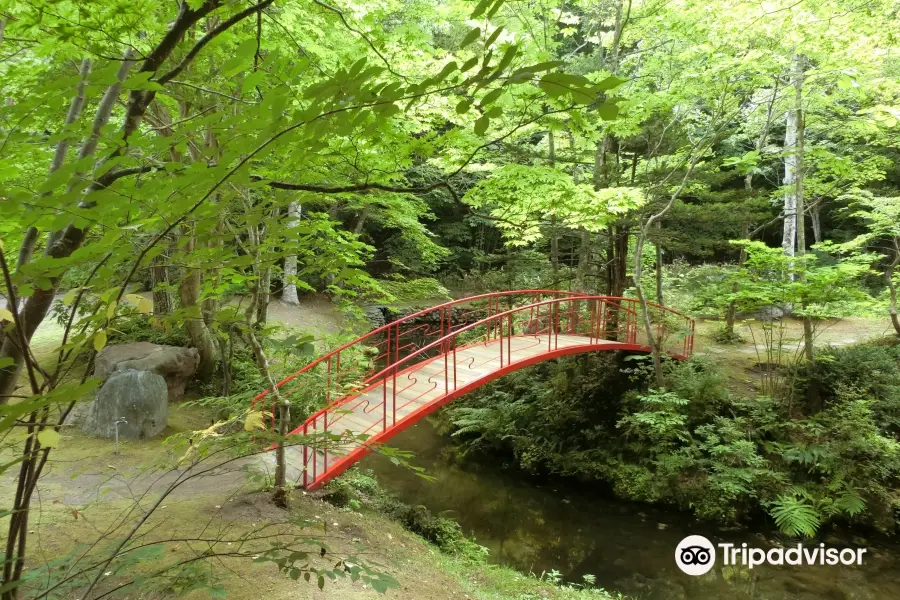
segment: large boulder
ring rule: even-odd
[[[198,349],[154,344],[146,341],[106,346],[96,357],[94,375],[105,381],[113,373],[130,369],[150,372],[164,377],[167,387],[169,400],[177,400],[183,396],[185,387],[190,378],[195,374],[200,362]]]
[[[166,427],[168,407],[168,390],[165,379],[161,376],[147,371],[126,370],[113,372],[98,391],[95,400],[91,403],[81,429],[92,435],[109,438],[115,437],[117,420],[124,419],[118,426],[118,434],[120,438],[148,439],[157,435]]]

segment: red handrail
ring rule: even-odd
[[[390,349],[390,329],[396,329],[399,334],[399,326],[407,322],[436,311],[441,311],[441,334],[443,335],[444,320],[448,320],[448,331],[452,329],[452,317],[445,314],[447,308],[460,304],[474,302],[485,299],[489,300],[489,312],[493,304],[492,299],[517,295],[552,295],[583,296],[583,293],[553,290],[516,290],[509,291],[495,292],[454,300],[410,314],[372,330],[365,334],[337,348],[314,360],[296,372],[277,383],[275,387],[280,388],[300,375],[311,370],[322,363],[326,363],[336,356],[338,361],[337,370],[340,370],[339,357],[341,352],[364,341],[384,333],[387,337],[386,352]],[[271,393],[271,389],[267,389],[254,397],[251,404],[255,411],[260,401]],[[395,361],[398,357],[399,345],[395,341]],[[392,361],[391,356],[385,356],[388,362]],[[330,394],[330,369],[328,386]],[[409,332],[402,332],[396,339]]]
[[[365,377],[361,384],[315,412],[291,434],[318,432],[320,419],[322,423],[321,431],[325,432],[347,413],[356,419],[355,433],[366,433],[381,425],[374,435],[383,437],[397,425],[397,376],[405,373],[409,383],[400,392],[407,390],[420,382],[414,375],[422,365],[443,363],[443,372],[431,374],[425,381],[430,387],[411,400],[401,396],[402,409],[438,388],[440,375],[444,377],[444,397],[458,390],[456,351],[500,340],[500,371],[509,370],[513,360],[512,338],[534,337],[537,343],[542,343],[542,335],[547,335],[547,355],[558,353],[560,333],[588,338],[588,346],[595,347],[608,346],[609,325],[613,325],[618,339],[627,348],[649,350],[649,343],[640,344],[639,337],[647,335],[638,319],[637,299],[565,293],[567,297],[535,302],[493,314],[494,297],[548,292],[530,290],[522,292],[506,292],[475,297],[489,299],[488,316],[473,323],[454,326],[448,320],[445,307],[473,300],[472,298],[462,299],[411,315],[404,321],[437,309],[441,311],[441,336],[436,340],[415,348],[403,357],[398,355],[399,342],[395,342],[392,358],[389,344],[386,353],[388,359],[384,367]],[[342,457],[330,466],[327,451],[322,454],[323,468],[319,473],[316,450],[312,452],[313,465],[309,468],[310,448],[303,447],[303,484],[318,486],[351,463],[350,456]],[[681,357],[689,356],[693,347],[693,320],[679,312],[649,302],[648,307],[658,315],[673,314],[683,319],[686,334],[679,350],[668,350],[670,354]],[[327,356],[332,356],[379,331],[385,332],[387,340],[400,338],[399,323],[395,322],[382,327],[308,365],[282,383],[324,362]],[[457,348],[459,338],[479,327],[486,327],[485,339]],[[668,325],[664,319],[652,319],[661,348]],[[517,335],[514,315],[529,312],[524,334]],[[364,397],[365,392],[383,385],[381,401]],[[365,417],[379,407],[384,410],[374,422]],[[388,415],[388,387],[392,381],[392,415]],[[428,357],[429,352],[438,349],[440,354]],[[564,302],[569,304],[568,310],[559,310]],[[481,364],[492,362],[497,358],[490,358]],[[586,308],[588,312],[582,316],[581,308]],[[521,344],[515,351],[523,351]],[[452,385],[450,358],[452,357]]]

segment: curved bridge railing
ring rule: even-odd
[[[372,444],[385,441],[449,401],[504,374],[540,361],[568,354],[602,350],[651,351],[637,299],[587,295],[543,290],[527,290],[492,294],[458,300],[416,313],[377,329],[321,357],[278,384],[282,395],[304,394],[308,402],[311,392],[324,407],[314,413],[291,434],[341,433],[348,431],[357,436],[366,436],[368,441],[335,451],[302,448],[301,468],[304,487],[314,488],[342,472],[368,452]],[[693,350],[694,320],[676,311],[651,304],[648,309],[655,338],[663,350],[675,358],[686,358]],[[275,412],[267,391],[254,398],[255,409]]]
[[[406,315],[375,329],[321,356],[277,384],[281,393],[288,396],[303,395],[311,404],[326,405],[350,393],[371,374],[418,351],[430,343],[465,326],[514,307],[535,303],[548,298],[582,295],[573,292],[549,290],[517,290],[485,294],[454,300]],[[252,403],[253,410],[262,411],[268,415],[269,422],[274,426],[274,399],[269,389],[254,397]]]

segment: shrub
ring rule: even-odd
[[[900,439],[900,341],[895,338],[885,338],[876,341],[845,347],[827,349],[820,352],[815,362],[804,364],[799,368],[795,382],[797,394],[815,403],[827,406],[836,402],[849,390],[854,390],[857,395],[872,399],[871,409],[881,432]]]
[[[139,315],[117,318],[108,333],[108,343],[149,342],[156,344],[179,346],[185,347],[190,345],[190,341],[184,330],[167,326],[154,327],[147,316]]]

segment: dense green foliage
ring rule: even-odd
[[[821,525],[835,520],[869,524],[891,533],[897,528],[900,505],[900,444],[896,437],[896,408],[900,403],[900,344],[879,344],[830,351],[805,368],[796,381],[795,399],[748,398],[728,390],[715,365],[703,359],[667,364],[667,390],[646,388],[646,365],[599,355],[562,359],[510,375],[446,409],[443,419],[466,449],[509,457],[526,470],[608,483],[618,496],[639,501],[669,503],[706,519],[733,522],[766,511],[786,533],[812,535]],[[622,368],[633,381],[627,392]]]
[[[200,352],[197,389],[229,421],[249,411],[250,398],[330,345],[267,323],[271,300],[297,307],[303,294],[319,293],[356,318],[364,304],[409,304],[469,291],[549,287],[640,298],[700,307],[726,322],[720,339],[736,341],[735,319],[791,309],[803,325],[804,351],[786,359],[782,323],[764,322],[758,350],[769,370],[761,399],[729,394],[708,365],[661,368],[661,349],[653,347],[654,385],[601,412],[577,366],[538,369],[542,386],[518,384],[456,414],[463,431],[496,450],[512,448],[523,466],[604,479],[629,498],[673,501],[706,516],[730,519],[762,506],[786,530],[806,534],[833,517],[875,521],[880,506],[889,514],[896,485],[894,384],[860,366],[855,372],[826,371],[831,355],[816,356],[815,334],[825,319],[867,310],[900,331],[895,271],[900,264],[898,217],[900,97],[900,8],[895,0],[775,0],[759,3],[736,0],[439,0],[255,0],[0,0],[0,295],[0,446],[12,455],[0,467],[18,482],[10,507],[0,511],[7,531],[0,596],[14,600],[27,565],[30,503],[70,410],[99,385],[87,367],[106,345],[130,339],[189,344]],[[316,374],[294,380],[295,409],[274,390],[266,413],[282,432],[331,398],[331,382]],[[275,502],[287,506],[284,455],[280,452]],[[38,329],[55,318],[64,333],[38,345]],[[78,593],[93,596],[112,555]],[[367,369],[371,356],[353,355],[350,380]],[[543,422],[555,437],[520,435]],[[877,389],[833,381],[882,382]],[[264,415],[257,411],[248,429],[261,427]]]

